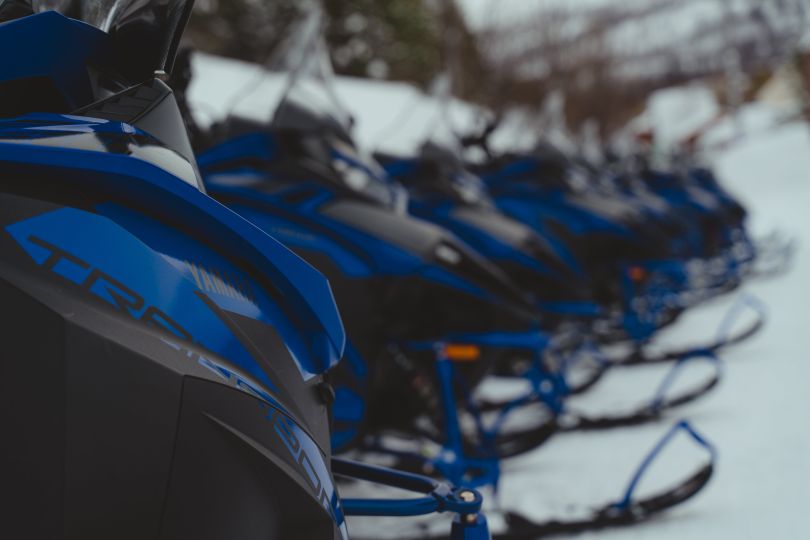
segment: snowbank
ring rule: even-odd
[[[684,87],[680,87],[657,91],[651,95],[647,102],[647,113],[656,135],[656,142],[666,148],[675,147],[678,142],[703,129],[722,112],[713,91],[705,85],[696,84]]]
[[[347,110],[355,119],[354,136],[362,148],[410,156],[428,138],[447,128],[443,121],[439,102],[411,84],[344,77],[335,77],[331,82],[339,102],[338,106]],[[216,56],[198,53],[193,60],[194,77],[188,94],[196,120],[203,126],[207,126],[231,113],[259,120],[269,120],[279,102],[288,82],[285,75],[268,71],[258,65]],[[471,129],[478,116],[478,107],[452,99],[449,115],[453,128],[462,132]]]

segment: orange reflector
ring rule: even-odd
[[[444,346],[444,354],[446,358],[455,361],[475,361],[479,359],[481,355],[481,348],[475,345],[457,344],[448,344]]]
[[[641,281],[645,278],[647,274],[646,270],[642,267],[635,266],[628,269],[628,274],[631,279],[636,282]]]

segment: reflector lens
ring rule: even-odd
[[[444,353],[445,357],[453,361],[469,362],[478,360],[481,355],[481,350],[479,346],[466,344],[447,344],[444,348]]]
[[[646,270],[642,267],[635,266],[628,268],[628,274],[630,278],[634,281],[638,282],[643,280],[646,278],[647,274]]]

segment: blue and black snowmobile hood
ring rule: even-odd
[[[581,265],[592,270],[593,261],[605,259],[637,259],[648,260],[665,257],[669,239],[660,228],[651,223],[643,210],[620,197],[610,196],[595,189],[573,189],[569,183],[570,162],[566,156],[555,150],[516,155],[505,155],[481,169],[481,173],[498,207],[508,214],[540,230],[561,237],[564,245],[571,246]]]
[[[120,2],[114,18],[105,21],[103,3],[65,1],[42,4],[31,0],[5,0],[0,7],[0,21],[4,26],[1,37],[4,54],[4,64],[0,79],[3,83],[0,113],[6,117],[29,112],[45,112],[75,110],[96,100],[102,79],[116,90],[114,81],[140,82],[152,78],[156,70],[167,71],[171,69],[182,31],[190,14],[192,3],[173,0],[153,0],[149,2]],[[103,31],[74,17],[85,11],[93,12],[100,25],[109,25]],[[59,8],[63,13],[43,10]],[[12,54],[11,51],[25,51],[25,54]],[[125,85],[118,85],[120,91]]]
[[[92,530],[109,530],[142,511],[143,539],[159,530],[170,537],[184,537],[212,522],[245,537],[265,537],[280,522],[291,525],[286,515],[236,522],[233,504],[241,511],[258,501],[277,505],[279,490],[298,505],[291,513],[305,513],[322,537],[349,538],[329,465],[329,388],[324,374],[342,358],[346,335],[325,277],[265,233],[204,194],[172,91],[156,77],[139,84],[114,68],[126,54],[124,31],[114,24],[108,32],[53,12],[26,14],[26,2],[0,2],[0,17],[21,5],[20,18],[0,24],[0,45],[7,51],[19,46],[27,53],[0,73],[0,166],[4,180],[0,196],[0,287],[6,307],[17,309],[4,317],[4,343],[14,350],[35,349],[37,361],[7,363],[23,380],[44,382],[51,391],[33,392],[29,383],[3,388],[4,408],[31,423],[3,417],[15,434],[9,466],[21,458],[25,472],[59,462],[52,474],[24,478],[13,475],[20,492],[20,504],[41,513],[42,523],[66,536],[86,530],[87,512],[95,512]],[[115,2],[123,18],[152,12],[147,2]],[[156,9],[171,22],[176,6],[187,16],[191,2],[157,2]],[[36,47],[44,37],[56,40],[47,50]],[[24,316],[33,310],[42,314],[34,325]],[[29,436],[34,430],[48,444],[37,444]],[[150,31],[136,23],[141,38]],[[79,474],[88,484],[71,481]]]
[[[618,201],[596,196],[587,190],[573,191],[569,182],[571,164],[567,157],[555,150],[543,149],[531,154],[504,156],[499,159],[500,165],[490,164],[486,170],[482,170],[482,176],[495,199],[506,193],[541,199],[578,210],[582,213],[591,215],[591,224],[593,228],[616,234],[628,234],[631,226],[641,218],[638,210],[627,204],[622,204]]]
[[[192,226],[218,244],[231,246],[235,255],[254,266],[259,272],[272,277],[273,286],[312,334],[313,351],[302,362],[301,369],[308,374],[323,373],[339,361],[345,342],[345,333],[327,281],[318,271],[260,230],[209,197],[200,197],[194,167],[178,154],[169,151],[150,135],[125,123],[68,115],[33,114],[0,122],[0,159],[10,164],[18,163],[21,169],[46,173],[61,168],[84,172],[76,189],[118,193],[130,197],[133,203],[143,205]]]
[[[577,269],[568,264],[565,249],[558,249],[537,231],[499,211],[487,192],[487,188],[479,178],[468,171],[451,150],[429,140],[423,145],[418,157],[405,159],[378,155],[390,174],[409,188],[410,212],[450,229],[496,264],[508,266],[512,271],[504,269],[508,275],[522,275],[523,279],[514,278],[523,290],[532,290],[540,302],[554,300],[575,300],[587,297],[587,292],[577,287],[576,283],[582,279]]]
[[[320,376],[341,358],[345,337],[330,290],[322,275],[262,232],[199,191],[192,183],[196,176],[189,164],[146,134],[126,124],[72,116],[33,114],[0,122],[0,160],[4,177],[3,207],[7,207],[9,193],[26,201],[79,201],[45,208],[8,226],[6,231],[38,266],[82,288],[126,315],[166,334],[167,358],[175,351],[191,380],[185,384],[188,397],[207,386],[193,381],[230,382],[238,390],[272,407],[264,411],[248,408],[246,413],[262,415],[283,424],[297,440],[332,502],[337,501],[324,456],[328,456],[329,427],[324,406],[314,407],[308,402],[309,382],[319,385]],[[246,432],[262,425],[261,418],[230,418],[228,406],[216,414],[234,427],[244,420]],[[339,527],[345,527],[338,505],[327,509]],[[213,414],[214,404],[205,400],[205,414]],[[270,424],[254,435],[274,433]],[[114,521],[118,514],[110,511],[109,520]],[[265,446],[276,442],[259,438]],[[163,395],[149,396],[161,403]],[[108,381],[98,387],[115,387]]]

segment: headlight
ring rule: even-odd
[[[332,159],[332,167],[340,174],[347,186],[356,191],[364,191],[372,181],[370,174],[366,170],[352,165],[347,161],[340,159]]]
[[[437,258],[443,261],[452,265],[458,264],[461,260],[462,256],[457,250],[450,246],[446,244],[439,244],[435,250],[435,254]]]

